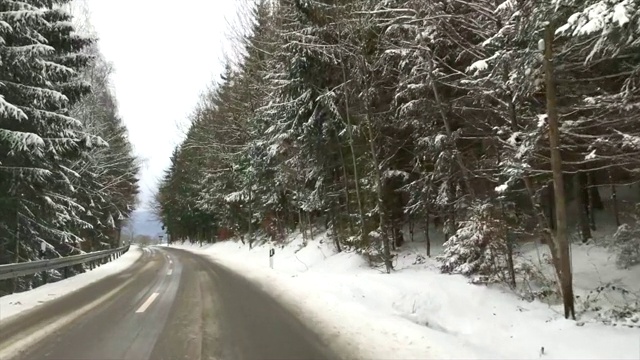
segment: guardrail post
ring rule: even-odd
[[[67,266],[63,268],[63,275],[65,279],[69,277],[70,275],[70,271],[69,266]]]
[[[47,284],[48,282],[48,273],[47,271],[43,271],[42,273],[42,277],[44,284]]]

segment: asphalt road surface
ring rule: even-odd
[[[103,279],[76,292],[44,304],[28,312],[0,325],[0,359],[33,360],[125,360],[172,360],[313,359],[332,359],[336,358],[315,333],[306,327],[284,307],[245,279],[195,254],[173,248],[148,248],[137,263],[122,273]]]

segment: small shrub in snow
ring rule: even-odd
[[[555,280],[547,277],[538,266],[531,262],[519,262],[515,267],[515,271],[520,279],[519,285],[517,291],[520,296],[527,301],[540,300],[544,300],[554,302],[560,299]],[[545,262],[550,262],[550,259],[547,259],[548,255],[544,253],[543,257]]]
[[[609,283],[591,290],[584,298],[577,297],[577,303],[578,311],[584,315],[593,314],[595,320],[607,325],[634,327],[640,328],[640,297],[621,286]]]
[[[375,267],[379,266],[384,263],[383,241],[383,237],[379,229],[372,231],[368,234],[369,243],[366,248],[362,248],[362,245],[358,250],[358,252],[362,253],[367,259],[370,266]],[[397,255],[392,254],[391,257],[392,262]]]
[[[640,226],[636,224],[633,226],[626,224],[622,224],[613,236],[613,245],[617,251],[617,257],[616,264],[622,268],[628,268],[635,265],[640,264]]]
[[[456,273],[468,276],[475,275],[484,275],[483,283],[502,281],[506,278],[507,271],[505,225],[502,220],[492,216],[492,205],[488,203],[477,203],[469,208],[469,219],[463,222],[452,237],[444,243],[444,253],[436,258],[441,263],[440,270],[445,273]]]
[[[426,257],[421,254],[417,254],[414,263],[413,261],[413,265],[418,265],[427,263],[426,262]]]

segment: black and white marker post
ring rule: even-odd
[[[273,264],[275,252],[275,249],[271,248],[269,252],[269,260],[270,268],[273,269]]]
[[[44,258],[46,254],[47,246],[47,244],[43,241],[41,242],[40,257],[43,258]]]
[[[45,241],[42,241],[41,243],[40,254],[39,254],[41,259],[44,259],[46,255],[47,245]],[[42,274],[42,278],[45,284],[48,282],[48,275],[47,271],[43,271]]]

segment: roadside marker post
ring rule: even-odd
[[[273,265],[275,252],[275,249],[271,248],[269,252],[269,260],[270,268],[273,269]]]

